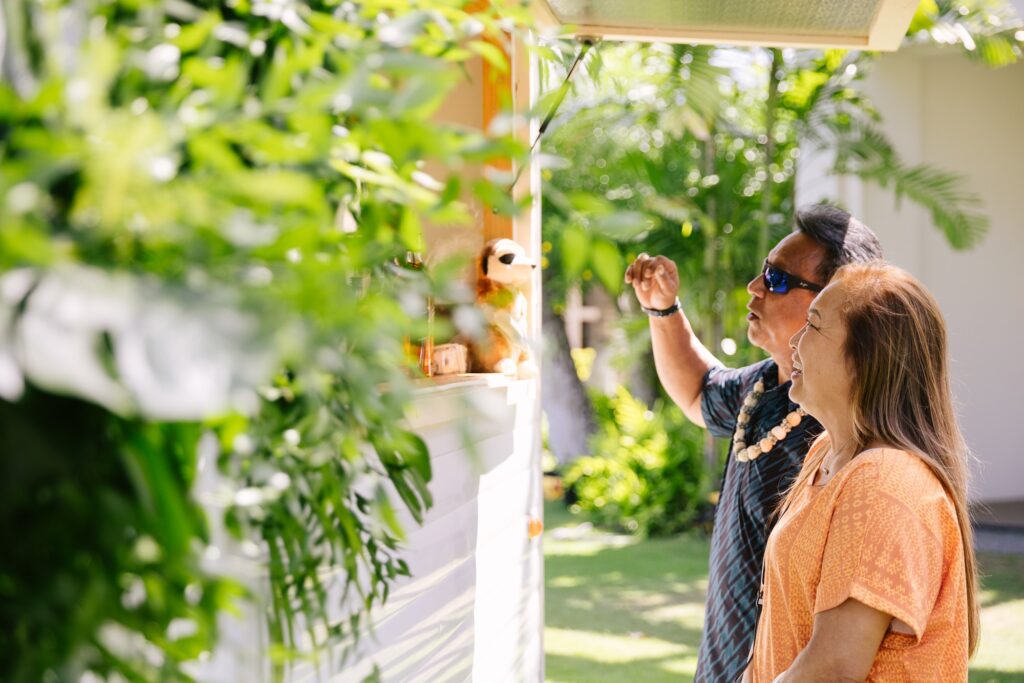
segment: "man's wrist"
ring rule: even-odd
[[[666,317],[674,314],[681,310],[681,303],[678,297],[677,297],[672,305],[663,309],[650,308],[641,306],[642,311],[650,317]]]

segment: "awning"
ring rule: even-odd
[[[889,51],[898,49],[917,7],[917,0],[534,0],[534,10],[542,25],[567,28],[572,35],[631,41],[844,48]]]

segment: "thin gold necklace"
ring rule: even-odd
[[[829,450],[825,457],[823,458],[821,468],[825,476],[830,476],[835,473],[832,468],[838,460],[840,454],[842,454],[846,449],[845,445],[840,449],[836,449],[832,444],[830,439]],[[827,461],[830,457],[834,459],[831,467],[827,462]]]

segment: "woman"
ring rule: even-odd
[[[783,502],[780,518],[769,539],[764,561],[763,608],[750,664],[743,678],[754,683],[810,681],[967,681],[968,660],[978,643],[977,576],[967,504],[967,450],[955,418],[948,373],[945,326],[935,300],[916,279],[900,269],[882,264],[844,266],[811,305],[806,326],[792,338],[794,366],[790,396],[827,429],[811,448],[799,477]]]

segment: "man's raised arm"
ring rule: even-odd
[[[700,426],[706,426],[701,410],[702,384],[703,377],[710,368],[721,364],[699,340],[681,308],[663,315],[658,312],[670,311],[676,305],[679,288],[679,275],[675,263],[663,256],[652,257],[641,253],[626,270],[625,282],[632,285],[641,306],[646,309],[649,316],[653,351],[658,377],[666,391],[691,421]]]

